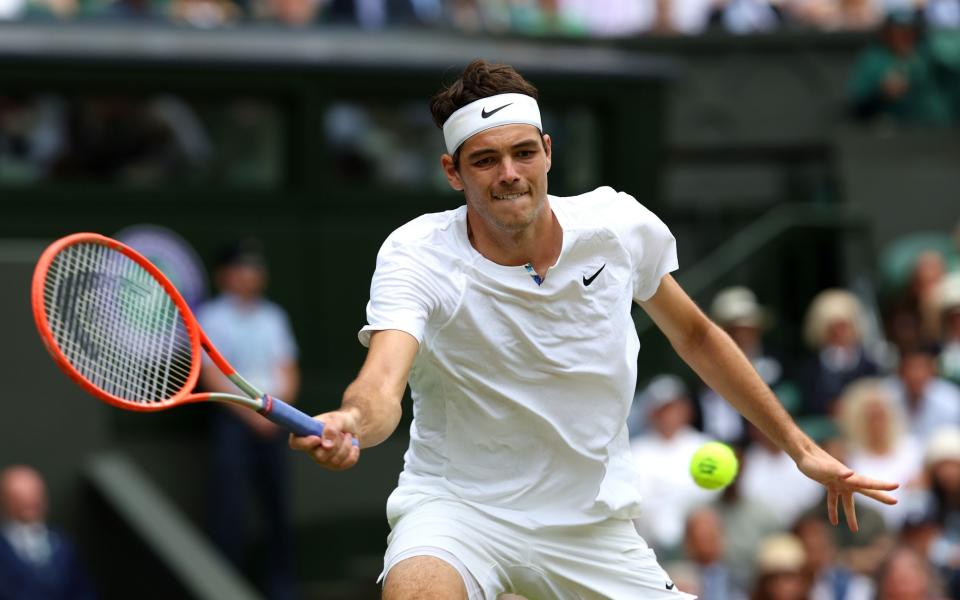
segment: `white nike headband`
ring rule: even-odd
[[[447,151],[451,156],[470,137],[487,129],[508,124],[527,124],[532,125],[542,132],[542,126],[539,108],[535,99],[524,94],[506,93],[480,99],[464,106],[453,113],[442,126]]]

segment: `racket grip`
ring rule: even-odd
[[[311,435],[322,436],[324,431],[324,424],[316,420],[287,403],[268,395],[263,395],[263,407],[259,412],[272,421],[299,436],[306,436]],[[358,440],[354,436],[353,445],[358,445]]]

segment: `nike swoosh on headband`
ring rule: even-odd
[[[485,108],[481,111],[481,117],[484,119],[488,118],[503,109],[509,106],[514,103],[510,102],[493,110],[488,112]]]

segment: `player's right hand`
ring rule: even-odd
[[[289,444],[292,449],[305,452],[316,462],[324,468],[337,471],[347,469],[355,465],[359,461],[360,447],[353,443],[356,430],[356,423],[353,413],[340,410],[316,415],[314,419],[324,423],[324,431],[322,436],[298,436],[291,434]]]

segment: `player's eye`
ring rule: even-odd
[[[489,166],[493,164],[494,160],[492,157],[486,157],[478,160],[474,162],[474,166],[481,167]]]

